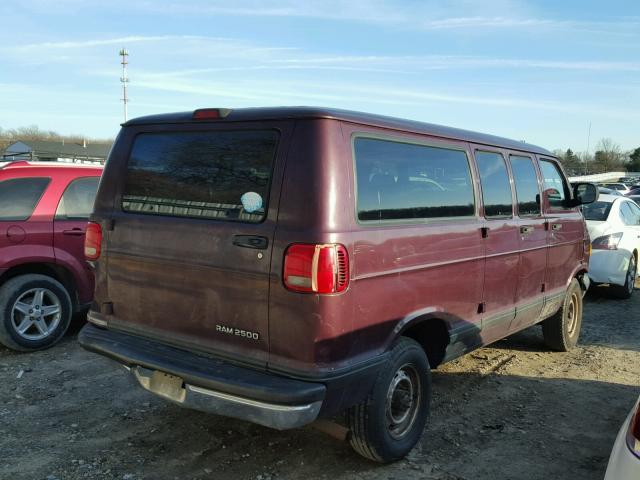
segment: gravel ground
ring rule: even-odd
[[[79,325],[59,345],[47,351],[20,355],[0,347],[0,479],[216,479],[414,479],[601,479],[618,429],[640,391],[640,291],[627,301],[610,299],[603,288],[586,296],[580,346],[568,354],[546,352],[539,327],[534,327],[448,364],[434,372],[434,394],[431,419],[422,441],[405,460],[383,467],[360,458],[345,444],[313,428],[280,432],[239,421],[186,410],[160,400],[131,384],[124,370],[108,360],[81,350],[75,340]]]

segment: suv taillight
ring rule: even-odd
[[[102,229],[99,223],[89,222],[86,229],[84,249],[85,258],[90,261],[97,260],[100,256],[101,252],[102,234]]]
[[[291,244],[285,252],[283,277],[284,285],[290,290],[301,292],[311,292],[324,294],[341,292],[347,289],[349,281],[349,264],[347,250],[342,244]]]
[[[636,411],[632,417],[631,422],[627,436],[627,444],[630,449],[634,454],[640,458],[640,403],[639,401]]]
[[[617,250],[618,246],[623,234],[622,232],[618,232],[610,235],[607,235],[596,238],[592,243],[592,248],[598,250]]]

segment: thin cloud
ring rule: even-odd
[[[636,119],[640,118],[640,114],[634,111],[560,102],[548,100],[513,97],[487,97],[483,96],[455,94],[435,90],[397,89],[362,86],[355,87],[345,84],[300,84],[292,83],[269,87],[262,84],[258,86],[248,83],[230,85],[225,83],[195,82],[155,79],[147,79],[136,82],[137,88],[165,91],[219,99],[258,102],[263,105],[288,104],[295,102],[306,104],[319,102],[325,104],[329,102],[339,105],[351,105],[358,103],[412,106],[431,103],[477,105],[498,108],[538,110],[571,113],[591,113],[618,118]]]
[[[12,47],[13,50],[55,49],[70,49],[87,48],[110,45],[121,45],[144,42],[159,42],[173,40],[200,40],[204,39],[213,40],[217,40],[214,38],[189,35],[163,35],[159,36],[131,36],[103,39],[93,39],[74,41],[50,42],[45,42],[22,45]]]
[[[590,71],[620,71],[633,72],[640,71],[640,62],[596,61],[576,61],[570,60],[554,61],[530,59],[517,59],[459,56],[368,56],[340,56],[288,58],[273,60],[274,63],[316,66],[332,64],[336,66],[341,65],[366,65],[372,67],[404,70],[443,69],[488,68],[541,69],[581,70]]]

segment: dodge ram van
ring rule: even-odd
[[[565,351],[576,344],[581,326],[583,292],[588,288],[589,239],[579,205],[596,200],[596,188],[590,184],[576,184],[572,190],[558,161],[549,151],[523,142],[429,124],[334,109],[291,108],[207,109],[133,119],[123,125],[108,159],[85,240],[85,254],[96,270],[95,298],[79,340],[84,348],[120,362],[143,388],[178,404],[279,429],[295,428],[345,411],[350,443],[357,452],[373,461],[387,462],[402,458],[419,440],[427,423],[431,393],[431,368],[542,321],[544,339],[550,348]]]

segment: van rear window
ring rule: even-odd
[[[232,131],[180,132],[145,133],[136,136],[128,164],[122,207],[124,211],[147,214],[184,217],[205,218],[256,223],[264,220],[269,192],[272,168],[278,140],[278,133],[272,130],[254,131]]]
[[[358,220],[363,221],[376,221],[471,216],[475,214],[474,193],[467,156],[464,151],[370,138],[356,138],[354,144],[357,180],[357,198]]]

